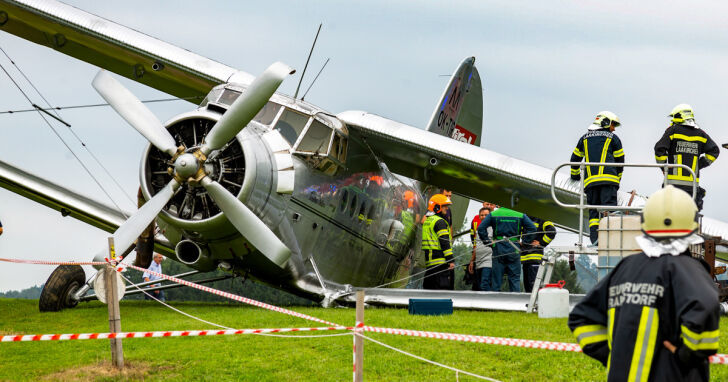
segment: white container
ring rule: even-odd
[[[600,220],[599,228],[598,263],[597,261],[598,280],[602,279],[625,257],[641,252],[641,250],[637,244],[635,238],[642,235],[641,226],[641,217],[638,215],[618,215],[610,214]]]
[[[539,318],[561,318],[568,317],[569,313],[569,294],[568,290],[562,288],[563,284],[563,280],[560,284],[548,284],[538,292],[538,314]]]

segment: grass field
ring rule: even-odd
[[[164,380],[343,381],[352,379],[352,337],[304,338],[313,333],[301,333],[297,339],[254,335],[203,337],[126,339],[123,344],[127,367],[123,373],[114,372],[110,362],[109,340],[58,341],[15,343],[0,343],[0,380]],[[495,379],[513,381],[595,381],[604,379],[603,366],[580,353],[564,352],[406,337],[369,333],[370,337],[411,353],[454,367]],[[452,316],[412,316],[404,309],[370,308],[364,313],[367,325],[481,335],[566,342],[574,342],[564,319],[543,319],[523,313],[456,311]],[[0,334],[34,334],[108,332],[107,308],[99,302],[85,303],[73,309],[55,313],[38,313],[37,300],[0,299]],[[424,363],[370,342],[365,342],[364,376],[367,381],[424,381],[455,380],[455,372]],[[319,324],[273,312],[237,304],[211,303],[174,303],[178,308],[215,323],[236,328],[312,327]],[[122,331],[213,329],[207,325],[183,316],[155,303],[139,301],[121,301]],[[353,325],[354,309],[291,308],[297,311],[344,325]],[[728,366],[714,365],[711,369],[711,380],[728,381]],[[719,353],[728,353],[728,338],[721,337]],[[459,381],[472,381],[477,379],[460,374]],[[721,327],[728,323],[723,317]]]

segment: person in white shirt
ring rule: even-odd
[[[163,273],[162,270],[161,263],[163,259],[162,255],[158,253],[154,253],[154,258],[147,271],[151,271],[159,273]],[[162,278],[149,272],[145,272],[143,275],[144,282],[155,281]],[[149,292],[151,295],[160,300],[163,301],[165,300],[163,290],[157,290]],[[158,283],[147,286],[149,287],[156,287],[162,285]],[[145,295],[145,300],[152,300],[149,296]]]

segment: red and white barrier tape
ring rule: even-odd
[[[337,326],[337,324],[330,322],[311,316],[275,306],[233,294],[197,284],[184,280],[152,271],[132,265],[123,264],[138,271],[144,272],[181,284],[200,290],[254,306],[297,317],[312,321],[323,323],[328,325]]]
[[[0,342],[52,341],[63,340],[107,339],[120,338],[120,339],[133,338],[183,337],[228,335],[251,334],[283,333],[288,332],[336,331],[347,330],[353,330],[353,327],[337,326],[331,327],[293,328],[263,329],[215,330],[166,331],[136,332],[102,333],[62,334],[26,335],[0,335]]]
[[[53,265],[102,265],[111,264],[117,267],[117,271],[121,271],[123,267],[128,267],[142,272],[146,272],[171,281],[210,293],[251,305],[301,318],[312,321],[323,323],[328,325],[337,326],[337,324],[311,316],[275,306],[212,288],[207,287],[191,282],[162,274],[132,265],[114,261],[110,262],[96,262],[54,261],[28,260],[0,258],[0,261],[15,263]]]
[[[574,343],[568,343],[544,341],[495,337],[458,334],[438,332],[434,332],[378,327],[364,326],[363,331],[417,337],[443,339],[466,342],[482,343],[511,346],[529,348],[553,350],[578,352],[582,351],[578,344]],[[717,364],[728,364],[728,354],[716,354],[709,358],[710,363]]]
[[[581,349],[577,343],[567,343],[543,341],[518,339],[471,335],[436,332],[421,331],[401,329],[364,326],[363,330],[368,332],[383,333],[399,335],[418,337],[442,339],[466,342],[482,343],[541,349],[580,352]]]
[[[103,265],[108,264],[105,262],[89,262],[67,261],[52,261],[30,260],[14,259],[0,258],[0,261],[13,263],[28,264],[54,265]]]

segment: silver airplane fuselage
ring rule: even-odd
[[[176,248],[174,252],[166,251],[167,255],[198,270],[209,271],[221,265],[239,275],[248,275],[273,286],[310,298],[317,299],[356,287],[374,287],[407,276],[419,247],[415,239],[418,219],[423,215],[425,205],[417,183],[394,175],[378,163],[376,156],[365,142],[350,139],[346,125],[333,115],[303,101],[276,94],[251,122],[228,144],[205,161],[205,172],[225,187],[261,219],[291,250],[292,256],[282,269],[250,244],[235,228],[201,187],[183,185],[157,218],[161,234]],[[228,84],[215,87],[197,110],[174,117],[165,124],[172,136],[190,152],[200,145],[209,131],[244,88]],[[172,179],[169,160],[150,144],[141,163],[141,190],[148,201]]]

